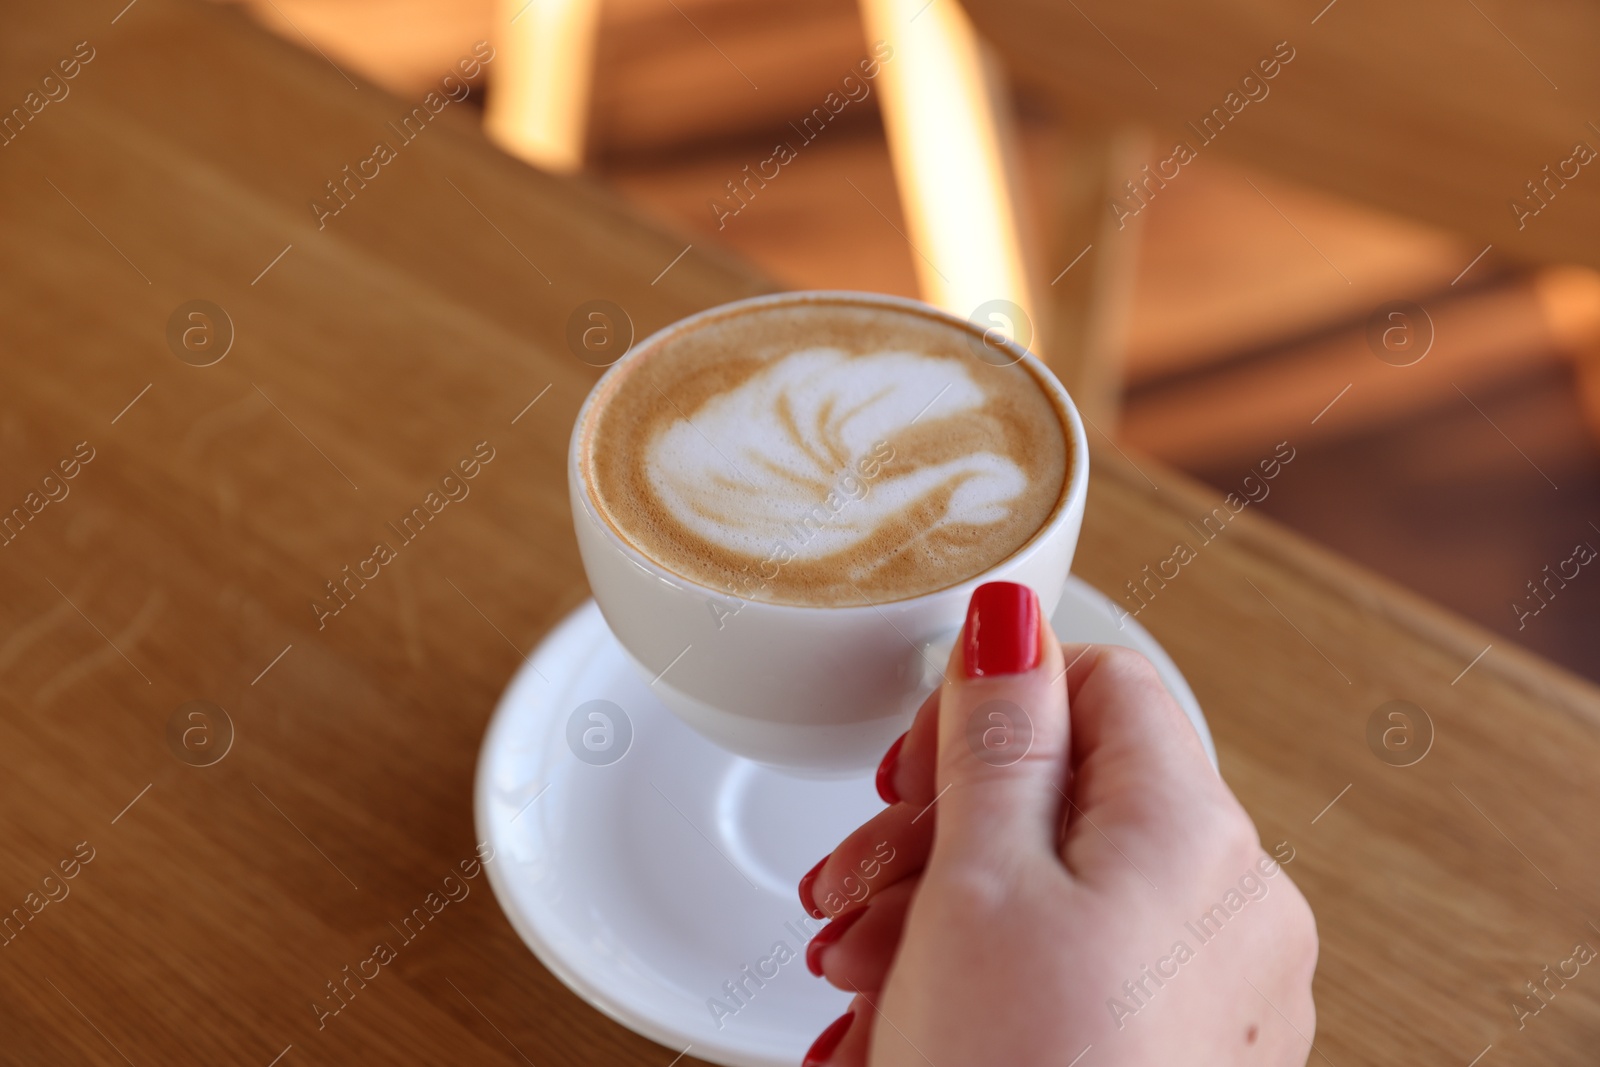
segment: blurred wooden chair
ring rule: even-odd
[[[1600,9],[1581,0],[1558,0],[1532,7],[1503,0],[1426,0],[1396,5],[1270,0],[1224,0],[1199,6],[1159,0],[1083,5],[1055,0],[962,0],[979,32],[997,48],[1011,73],[1048,94],[1074,125],[1108,144],[1129,124],[1153,131],[1153,153],[1112,165],[1097,206],[1082,200],[1082,210],[1102,213],[1098,228],[1084,215],[1079,242],[1114,217],[1129,221],[1171,181],[1182,181],[1182,145],[1192,154],[1223,153],[1255,167],[1468,237],[1484,250],[1461,273],[1485,273],[1497,262],[1600,265],[1600,70],[1593,62],[1593,41],[1600,37]],[[1596,336],[1597,276],[1567,271],[1542,288],[1566,301],[1547,309],[1547,321],[1574,359],[1589,419],[1600,437],[1600,336]],[[1092,379],[1110,373],[1103,353],[1080,343]],[[1072,293],[1062,311],[1070,319],[1095,306],[1089,294]],[[1102,162],[1091,148],[1078,169],[1092,175]]]
[[[879,65],[880,103],[920,292],[929,302],[1017,338],[1048,357],[1091,418],[1114,405],[1116,355],[1132,278],[1132,243],[1108,241],[1098,209],[1106,181],[1133,163],[1143,144],[1135,135],[1087,142],[1070,156],[1059,237],[1040,242],[1022,225],[1010,102],[1000,68],[956,0],[858,0],[866,41],[887,43],[894,57]],[[583,165],[599,0],[497,0],[498,79],[489,98],[486,129],[508,151],[549,170],[574,171]],[[1096,244],[1107,251],[1092,257],[1080,255]],[[1053,267],[1029,270],[1030,259]]]
[[[485,125],[487,134],[509,153],[553,172],[568,173],[581,169],[584,157],[600,0],[498,0],[495,17],[496,80],[486,108]]]
[[[1586,117],[1585,102],[1600,98],[1600,77],[1585,61],[1583,42],[1600,29],[1600,13],[1574,0],[1558,0],[1559,19],[1492,2],[1475,10],[1438,0],[1396,9],[1331,3],[1317,11],[1275,0],[1227,0],[1198,12],[1164,0],[1086,7],[1045,0],[875,0],[857,0],[868,41],[885,40],[897,50],[880,74],[880,100],[919,286],[926,299],[966,317],[999,299],[1022,306],[1027,323],[991,318],[985,324],[1017,329],[1049,361],[1094,424],[1110,432],[1116,421],[1143,206],[1183,176],[1177,144],[1196,156],[1213,153],[1482,242],[1483,256],[1462,268],[1481,276],[1507,262],[1600,264],[1600,174],[1571,161],[1577,141],[1600,146],[1600,130]],[[600,0],[498,0],[499,78],[489,99],[488,128],[509,151],[553,170],[582,166]],[[1044,231],[1030,224],[1016,187],[1007,76],[1047,93],[1070,126]],[[1593,419],[1600,428],[1600,345],[1558,308]]]
[[[1600,148],[1600,130],[1591,119],[1600,100],[1600,69],[1593,63],[1593,42],[1600,37],[1600,9],[1582,0],[1556,0],[1534,7],[1496,0],[1464,5],[1451,0],[1421,0],[1403,5],[1311,4],[1281,0],[1221,0],[1201,7],[1161,0],[1093,4],[1093,18],[1078,4],[1047,0],[963,0],[978,29],[997,47],[1013,70],[1053,94],[1065,112],[1087,127],[1135,122],[1158,130],[1157,149],[1184,138],[1200,152],[1220,151],[1290,178],[1473,237],[1521,260],[1600,265],[1600,168],[1564,164],[1579,141]],[[1212,145],[1202,143],[1195,130],[1231,93],[1242,99],[1246,75],[1264,83],[1269,95],[1231,114]],[[1280,67],[1270,82],[1257,67],[1265,59]]]
[[[600,0],[367,0],[355,5],[316,0],[237,0],[277,30],[405,96],[427,90],[440,67],[487,32],[499,48],[489,99],[488,128],[509,151],[553,170],[574,171],[586,160],[585,135],[598,115],[608,149],[659,152],[754,133],[815,105],[821,71],[853,65],[865,37],[898,42],[897,60],[886,65],[881,102],[922,295],[965,316],[997,296],[1027,308],[1032,346],[1048,358],[1096,425],[1111,430],[1129,373],[1153,379],[1173,369],[1202,370],[1225,352],[1263,344],[1262,322],[1318,329],[1285,305],[1260,316],[1250,337],[1247,308],[1232,302],[1245,331],[1232,348],[1216,349],[1216,321],[1187,323],[1213,335],[1122,370],[1144,198],[1163,196],[1163,181],[1190,182],[1169,164],[1177,140],[1308,187],[1375,206],[1403,226],[1426,223],[1475,243],[1462,250],[1461,291],[1499,274],[1517,260],[1546,310],[1544,327],[1487,355],[1510,371],[1518,353],[1548,337],[1572,358],[1586,410],[1600,437],[1600,345],[1595,278],[1543,264],[1597,263],[1600,184],[1572,151],[1578,140],[1600,147],[1595,72],[1583,53],[1600,15],[1576,0],[1534,9],[1488,0],[1463,7],[1452,0],[1378,9],[1336,1],[1228,0],[1197,13],[1165,0],[1062,5],[1053,0],[867,0],[605,0],[603,36]],[[1044,205],[1018,195],[1007,78],[1050,97],[1068,136]],[[730,94],[705,56],[712,42],[761,67],[761,92]],[[1330,322],[1367,306],[1372,279],[1357,275],[1349,299],[1325,301]],[[1191,443],[1239,421],[1233,409],[1187,431]],[[1139,423],[1170,425],[1170,407],[1140,401]],[[611,62],[604,84],[595,82],[597,53]],[[1246,408],[1251,392],[1220,382]],[[1277,213],[1301,221],[1298,206]]]

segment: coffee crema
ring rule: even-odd
[[[736,307],[652,344],[618,367],[591,404],[578,451],[582,474],[599,512],[623,540],[665,569],[733,598],[803,606],[846,606],[906,599],[949,587],[988,570],[1024,546],[1053,516],[1065,493],[1071,459],[1065,414],[1028,367],[994,365],[979,358],[974,333],[908,309],[818,298],[797,303]]]

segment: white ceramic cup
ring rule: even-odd
[[[962,625],[971,592],[985,582],[1005,580],[1033,587],[1047,618],[1060,600],[1080,532],[1088,484],[1087,442],[1081,418],[1065,390],[1045,366],[1019,346],[972,323],[909,299],[854,292],[790,292],[739,301],[686,317],[643,340],[607,371],[580,409],[569,449],[569,490],[580,552],[592,593],[610,628],[662,702],[703,736],[737,755],[806,777],[850,777],[876,765],[934,686],[940,683],[948,652]],[[998,564],[955,585],[919,596],[872,605],[813,607],[745,600],[679,576],[642,554],[619,536],[597,510],[581,468],[584,430],[609,379],[650,356],[665,340],[695,331],[735,311],[818,301],[914,313],[970,334],[989,363],[999,351],[1025,365],[1055,404],[1071,449],[1067,488],[1046,522],[1025,544]]]

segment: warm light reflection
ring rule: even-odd
[[[1600,273],[1586,267],[1565,265],[1541,268],[1534,277],[1534,290],[1543,317],[1550,330],[1555,347],[1569,355],[1572,361],[1575,390],[1581,411],[1592,435],[1600,441]]]
[[[893,58],[882,65],[883,115],[922,294],[929,302],[967,318],[983,303],[1003,298],[1033,311],[1022,259],[1002,137],[1008,105],[987,73],[982,49],[969,19],[955,0],[860,0],[869,41],[884,40],[894,48]]]
[[[582,167],[600,0],[498,0],[495,78],[488,100],[485,124],[490,137],[511,154],[550,171],[571,172]]]

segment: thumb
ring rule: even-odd
[[[980,586],[972,596],[961,638],[952,652],[940,698],[937,775],[939,794],[934,856],[953,853],[1016,857],[1020,849],[1054,853],[1061,819],[1069,749],[1068,707],[1061,650],[1031,588],[997,581]]]

